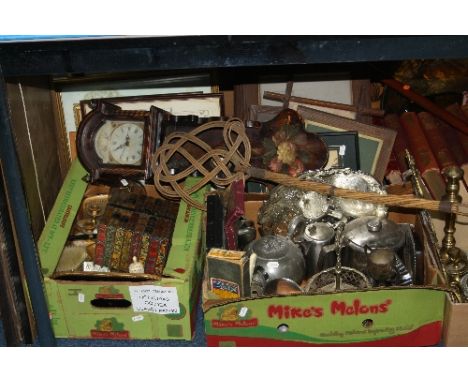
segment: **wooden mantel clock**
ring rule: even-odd
[[[122,110],[120,107],[104,101],[97,100],[93,104],[93,110],[84,117],[78,129],[76,141],[78,158],[89,173],[91,183],[101,183],[115,185],[123,179],[136,180],[147,180],[151,178],[150,157],[155,148],[156,139],[165,111],[155,108],[151,111],[129,110]]]

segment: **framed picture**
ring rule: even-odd
[[[383,181],[384,176],[396,135],[396,131],[377,126],[367,124],[334,115],[303,106],[298,106],[298,113],[304,118],[306,130],[317,133],[323,133],[351,131],[356,131],[358,134],[359,160],[360,168],[362,171],[372,175],[379,181]]]
[[[354,131],[349,132],[322,132],[317,133],[327,145],[329,150],[329,159],[324,169],[335,168],[349,168],[353,170],[360,170],[359,155],[359,144],[358,133]]]
[[[292,85],[291,93],[292,99],[289,100],[288,107],[296,111],[300,105],[307,106],[307,104],[295,101],[294,97],[314,99],[324,101],[349,105],[353,105],[352,80],[341,78],[338,73],[336,78],[331,80],[309,77],[311,78],[301,78],[296,75]],[[261,104],[265,106],[280,106],[282,101],[265,98],[265,92],[271,92],[279,94],[285,94],[287,87],[287,82],[263,82],[258,85],[261,99]],[[352,111],[344,110],[322,106],[314,106],[314,108],[322,111],[352,119],[356,119],[356,112]],[[265,77],[263,81],[269,81]]]
[[[334,168],[344,168],[344,156],[342,150],[341,150],[343,146],[339,146],[331,145],[333,146],[328,146],[329,152],[328,162],[327,163],[324,168],[326,170]]]
[[[112,80],[112,78],[101,77],[94,77],[90,80],[66,79],[54,79],[54,92],[57,109],[58,121],[61,130],[59,135],[63,138],[69,160],[75,158],[74,140],[77,128],[83,117],[83,111],[86,111],[86,107],[82,105],[81,101],[102,98],[114,99],[128,97],[137,97],[141,95],[154,96],[166,96],[170,94],[195,94],[214,93],[218,92],[218,87],[213,85],[210,74],[192,74],[194,75],[148,78],[136,78]],[[219,106],[219,96],[217,102],[213,100],[211,106],[201,109],[215,112],[217,110],[222,113],[223,105],[222,100]],[[217,116],[222,114],[215,114]]]
[[[249,115],[248,119],[252,121],[266,122],[272,119],[279,114],[284,107],[278,106],[274,106],[254,105],[250,105],[249,110]]]
[[[188,115],[195,115],[199,117],[219,117],[224,115],[223,104],[223,93],[179,93],[177,94],[167,94],[145,95],[122,97],[118,97],[100,98],[100,99],[118,106],[125,110],[149,110],[151,106],[155,106],[172,114],[177,116]],[[91,104],[93,100],[82,100],[80,103],[81,113],[82,117],[92,110]]]

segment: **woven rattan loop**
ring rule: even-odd
[[[189,204],[204,211],[205,207],[189,196],[211,182],[222,188],[243,177],[241,172],[232,172],[231,169],[248,168],[251,155],[251,144],[245,132],[244,123],[239,119],[233,118],[226,121],[213,121],[200,126],[188,133],[173,133],[169,135],[162,146],[156,150],[151,161],[151,166],[153,171],[155,188],[166,198],[181,198]],[[222,128],[225,147],[214,149],[198,136],[206,130]],[[167,164],[176,153],[183,156],[190,165],[182,171],[176,174],[171,174]],[[184,189],[182,181],[196,171],[201,175],[200,180],[188,189]],[[196,158],[183,147],[188,142],[197,146],[205,152],[201,157]]]

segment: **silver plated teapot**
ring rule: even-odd
[[[343,257],[343,264],[356,269],[368,275],[367,269],[368,267],[368,257],[373,250],[380,249],[394,252],[398,255],[405,242],[405,235],[398,224],[386,218],[381,218],[374,216],[364,216],[353,220],[346,224],[343,233],[344,240],[346,244]]]
[[[252,295],[262,296],[266,284],[272,280],[286,278],[299,284],[304,280],[306,266],[304,257],[299,247],[286,237],[269,235],[260,238],[249,244],[245,250],[250,257],[250,271]]]

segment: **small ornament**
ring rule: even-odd
[[[143,266],[142,262],[138,261],[136,256],[133,257],[133,261],[129,266],[129,273],[144,273],[144,264]]]

